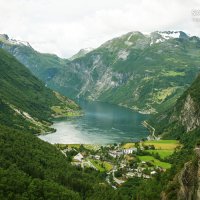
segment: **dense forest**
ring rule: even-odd
[[[26,131],[18,131],[7,127],[1,126],[0,137],[0,148],[1,152],[0,161],[0,199],[67,199],[118,199],[113,192],[113,190],[106,185],[103,180],[105,174],[101,174],[94,170],[87,169],[86,171],[71,166],[67,161],[65,156],[63,155],[53,146],[40,140],[32,134]]]

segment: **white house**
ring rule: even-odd
[[[137,148],[130,148],[128,149],[123,149],[123,154],[132,154],[133,152],[137,152]]]
[[[75,157],[74,155],[74,159],[73,157],[74,161],[79,161],[80,163],[83,159],[84,158],[82,154],[80,153],[78,153]]]
[[[158,172],[154,171],[151,171],[150,174],[152,175],[154,175]]]
[[[94,158],[98,160],[100,159],[100,156],[99,155],[95,155]]]
[[[118,150],[116,151],[111,151],[110,150],[109,155],[115,158],[118,156],[119,156],[123,155],[123,151]]]

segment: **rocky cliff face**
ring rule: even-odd
[[[181,149],[179,155],[178,153],[174,159],[175,163],[175,167],[172,171],[177,175],[173,176],[164,192],[162,194],[162,200],[169,200],[173,199],[180,200],[193,200],[200,199],[200,144],[199,140],[200,120],[200,74],[193,83],[183,94],[178,100],[173,109],[170,110],[168,114],[158,114],[157,119],[161,118],[161,116],[164,116],[157,125],[156,130],[161,133],[162,133],[164,137],[179,138],[183,145],[182,149]],[[183,163],[185,165],[182,167]]]
[[[177,130],[181,128],[182,132],[190,132],[200,127],[200,88],[200,74],[193,83],[184,93],[178,100],[176,104],[173,108],[169,113],[164,115],[164,116],[158,125],[157,132],[159,132],[159,128],[162,132],[173,135],[174,133],[171,132],[178,132]],[[164,114],[159,114],[158,116],[161,120],[161,116]],[[168,125],[163,125],[163,124],[167,124]],[[181,135],[181,132],[178,134]]]
[[[191,131],[195,129],[200,126],[200,109],[198,103],[195,102],[190,95],[191,94],[188,94],[182,108],[181,113],[178,119],[185,128],[187,132]]]
[[[171,197],[173,197],[173,199],[182,200],[199,200],[200,198],[200,150],[199,148],[195,148],[195,156],[196,156],[195,160],[187,162],[184,166],[182,170],[174,177],[173,181],[170,182],[168,188],[169,189],[162,193],[161,198],[163,200],[171,200]]]

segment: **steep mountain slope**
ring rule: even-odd
[[[114,190],[105,183],[104,174],[101,174],[94,170],[89,169],[83,170],[73,167],[62,153],[56,147],[45,142],[36,137],[33,133],[37,133],[41,131],[47,131],[50,117],[57,114],[52,110],[52,106],[58,106],[63,109],[66,113],[79,110],[79,107],[69,99],[58,94],[45,87],[44,84],[32,75],[27,68],[20,63],[11,55],[1,49],[0,54],[0,130],[0,199],[5,200],[9,200],[13,199],[20,200],[26,200],[30,199],[35,200],[63,200],[68,199],[73,200],[88,199],[105,199],[109,200],[122,199]]]
[[[188,88],[178,100],[175,106],[167,112],[163,113],[159,113],[159,114],[155,116],[151,123],[155,126],[157,134],[161,134],[166,137],[179,137],[184,133],[190,132],[195,130],[200,127],[200,75],[199,75],[189,88]],[[153,122],[155,118],[157,123],[153,123]]]
[[[142,180],[139,178],[133,178],[126,182],[119,190],[123,197],[132,196],[133,199],[145,199],[152,200],[156,199],[169,200],[196,200],[200,199],[200,126],[199,121],[200,117],[199,113],[200,109],[200,74],[189,88],[188,88],[169,112],[159,113],[150,122],[155,128],[157,134],[161,134],[165,138],[178,139],[182,145],[181,147],[177,148],[175,152],[168,160],[172,165],[172,167],[164,173],[156,175],[153,179],[146,180]]]
[[[156,32],[146,36],[138,32],[134,32],[112,40],[104,44],[97,49],[89,53],[84,57],[74,60],[60,73],[55,76],[49,84],[52,86],[61,87],[63,92],[73,89],[74,92],[69,94],[79,97],[83,97],[91,99],[109,102],[126,106],[135,109],[144,110],[150,112],[161,109],[161,107],[171,105],[184,90],[194,79],[199,69],[199,48],[200,42],[199,38],[193,37],[188,37],[181,32],[179,38],[175,38],[163,39],[162,35]]]
[[[64,94],[74,98],[84,98],[92,100],[98,100],[126,106],[130,108],[144,112],[150,113],[169,108],[190,84],[195,78],[200,69],[199,65],[200,61],[199,55],[200,51],[200,39],[196,36],[191,37],[180,31],[174,32],[169,31],[165,32],[155,32],[148,34],[143,34],[139,32],[131,32],[117,38],[111,40],[83,56],[71,61],[63,60],[62,66],[56,65],[55,70],[50,77],[45,63],[43,68],[40,61],[38,68],[29,61],[32,56],[29,49],[25,55],[21,47],[17,46],[13,47],[9,40],[2,41],[0,46],[10,52],[34,72],[38,77],[43,79],[48,86]],[[42,59],[43,54],[36,53]]]
[[[163,200],[179,199],[180,200],[184,199],[191,200],[196,199],[200,199],[200,180],[199,176],[200,168],[200,117],[200,74],[192,84],[183,94],[178,100],[174,107],[170,109],[167,113],[160,113],[155,116],[150,122],[155,128],[157,134],[161,134],[165,138],[170,138],[179,139],[183,145],[182,149],[179,151],[171,158],[174,164],[174,166],[171,170],[169,175],[167,187],[166,186],[161,196]]]
[[[16,57],[18,60],[31,70],[34,75],[42,80],[47,81],[53,77],[58,71],[60,69],[64,67],[67,60],[63,59],[60,58],[55,55],[51,54],[46,54],[40,53],[36,51],[32,48],[28,42],[18,41],[19,40],[10,39],[7,35],[3,34],[0,34],[0,47]]]
[[[51,117],[55,117],[61,114],[66,115],[73,113],[79,112],[79,107],[72,101],[52,91],[44,86],[44,84],[31,74],[29,70],[18,61],[11,55],[4,51],[5,50],[0,49],[0,86],[0,102],[1,108],[0,117],[5,123],[8,123],[13,126],[20,126],[19,122],[22,121],[24,124],[24,120],[17,120],[18,119],[26,119],[26,123],[31,124],[33,131],[39,132],[48,130],[48,127],[50,123],[48,119]],[[8,115],[9,112],[10,114],[7,121],[4,115]],[[58,108],[62,109],[62,113],[57,112]],[[16,118],[11,123],[10,119]],[[16,119],[17,123],[13,123]]]
[[[83,170],[74,167],[68,162],[63,154],[53,146],[39,139],[27,130],[23,130],[19,131],[0,125],[0,152],[1,150],[0,159],[0,199],[5,200],[9,200],[13,199],[20,200],[26,200],[30,199],[35,200],[79,200],[83,199],[92,200],[92,199],[99,200],[103,199],[108,200],[118,200],[122,199],[119,195],[104,182],[103,175],[99,174],[97,171],[89,169]]]

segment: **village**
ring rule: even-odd
[[[60,149],[60,150],[72,164],[78,167],[85,168],[92,168],[104,174],[106,180],[112,187],[116,188],[122,184],[130,178],[137,177],[145,179],[148,179],[160,173],[164,172],[171,167],[169,156],[173,154],[173,152],[181,147],[178,141],[174,140],[161,140],[155,141],[151,141],[144,141],[133,143],[125,143],[100,146],[102,145],[76,144],[70,144],[66,145],[62,144],[56,144],[56,147]]]

